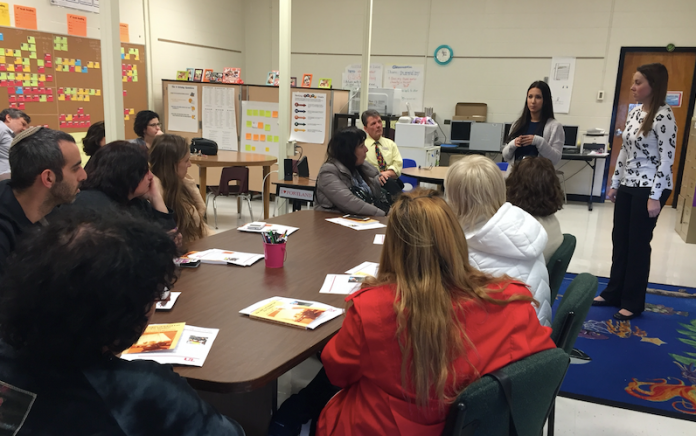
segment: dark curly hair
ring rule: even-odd
[[[85,167],[88,176],[81,186],[81,190],[95,189],[103,192],[117,203],[124,204],[128,203],[128,196],[133,193],[149,170],[147,150],[136,144],[125,141],[114,141],[98,149]]]
[[[550,160],[543,157],[528,157],[513,164],[511,172],[506,180],[507,196],[507,201],[536,217],[545,217],[553,214],[563,208],[563,192],[554,167]]]
[[[175,242],[159,227],[126,214],[111,210],[107,212],[66,207],[47,225],[27,234],[9,260],[0,288],[0,336],[8,344],[36,358],[57,362],[84,363],[105,354],[121,352],[137,341],[148,321],[147,315],[155,301],[160,299],[165,286],[171,288],[175,280],[175,266],[173,260],[178,254]]]
[[[100,143],[105,137],[105,125],[103,121],[99,121],[91,125],[88,130],[86,136],[82,139],[83,145],[83,150],[86,155],[91,156],[101,147]]]
[[[135,133],[138,137],[142,138],[151,120],[156,118],[159,119],[160,117],[156,112],[148,110],[138,111],[135,118],[133,128]]]

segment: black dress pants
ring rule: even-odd
[[[647,209],[647,203],[651,188],[643,187],[628,187],[621,185],[617,192],[614,211],[614,225],[612,235],[613,248],[611,273],[608,285],[601,295],[607,302],[637,314],[643,313],[645,306],[645,298],[650,268],[651,250],[650,244],[658,217],[650,218]],[[664,190],[660,199],[660,205],[664,206],[672,190]]]

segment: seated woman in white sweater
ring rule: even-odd
[[[563,242],[563,236],[560,225],[555,213],[563,207],[563,192],[553,164],[547,159],[536,157],[527,157],[514,165],[506,181],[508,202],[522,209],[537,219],[547,232],[548,241],[543,254],[547,264],[549,260]]]
[[[534,297],[538,301],[537,316],[542,325],[551,326],[551,314],[549,280],[543,253],[547,243],[547,233],[536,219],[521,209],[506,202],[506,188],[502,172],[492,160],[480,155],[468,155],[449,168],[444,184],[448,200],[457,216],[465,234],[469,249],[469,262],[474,267],[495,276],[507,275],[527,283]]]

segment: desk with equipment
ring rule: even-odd
[[[343,316],[332,320],[314,330],[306,330],[255,320],[240,314],[240,310],[264,299],[277,296],[317,301],[341,308],[345,308],[344,295],[320,294],[326,274],[340,274],[366,261],[379,262],[381,246],[373,243],[375,234],[384,233],[384,229],[358,231],[326,221],[337,214],[311,211],[302,211],[272,219],[267,222],[297,227],[297,231],[288,236],[286,261],[283,268],[266,268],[262,260],[249,267],[204,264],[197,268],[183,270],[173,290],[182,293],[171,310],[154,314],[153,323],[185,322],[189,325],[220,329],[203,367],[178,366],[174,369],[220,411],[238,421],[249,435],[266,435],[272,409],[276,406],[277,378],[310,356],[316,354],[341,327]],[[262,235],[231,230],[192,243],[188,249],[199,251],[214,248],[263,254]],[[378,218],[382,222],[386,223],[386,218]]]

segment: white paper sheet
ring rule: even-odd
[[[388,65],[385,71],[384,83],[383,87],[389,89],[401,89],[401,108],[399,112],[406,111],[406,103],[409,103],[412,111],[423,111],[423,102],[424,88],[425,84],[424,79],[425,74],[423,65]]]
[[[552,96],[554,113],[569,113],[573,86],[576,57],[552,57],[551,70],[548,84],[550,88]]]
[[[199,260],[205,264],[219,264],[223,265],[230,264],[241,266],[250,266],[259,260],[264,258],[264,254],[258,254],[224,250],[218,249],[210,249],[208,250],[186,254],[191,259]]]
[[[350,275],[367,276],[371,276],[376,277],[378,271],[379,265],[378,263],[366,261],[355,267],[345,272],[345,273]]]
[[[382,245],[384,244],[385,236],[384,234],[376,234],[373,243],[378,245]]]
[[[203,125],[202,128],[204,138],[215,141],[218,145],[219,149],[223,150],[238,151],[237,120],[235,106],[235,87],[228,87],[202,86]]]
[[[170,296],[169,300],[165,302],[163,301],[157,302],[156,306],[156,310],[171,310],[173,307],[176,301],[179,297],[181,294],[181,292],[170,292]]]
[[[259,233],[263,232],[274,231],[283,235],[287,230],[287,234],[290,235],[300,229],[294,227],[279,225],[279,224],[261,223],[265,225],[262,229],[250,229],[249,226],[257,223],[262,224],[259,222],[252,222],[254,223],[249,223],[237,228],[237,230],[247,232]]]
[[[376,221],[363,223],[352,220],[341,218],[328,218],[327,221],[331,222],[347,227],[351,228],[355,230],[365,230],[381,228],[385,228],[386,225]]]
[[[327,102],[326,94],[320,93],[314,93],[309,91],[303,92],[293,92],[292,95],[291,129],[290,140],[308,143],[323,144],[325,139]]]
[[[199,113],[198,104],[197,87],[188,85],[168,84],[168,118],[166,128],[171,131],[186,132],[197,132],[199,123]]]
[[[209,353],[213,343],[220,329],[197,327],[186,325],[175,349],[171,350],[153,352],[126,354],[120,357],[125,360],[152,360],[162,364],[175,364],[188,365],[202,367]]]
[[[348,295],[360,289],[362,282],[367,276],[343,275],[328,274],[326,277],[322,287],[319,292],[327,294],[337,294]]]
[[[100,5],[99,0],[51,0],[52,5],[65,7],[99,14],[100,12]]]
[[[342,75],[342,89],[359,89],[361,86],[361,78],[362,64],[351,64],[346,67],[344,72]],[[370,67],[369,88],[377,88],[381,87],[383,80],[383,64],[372,64],[371,62]]]

